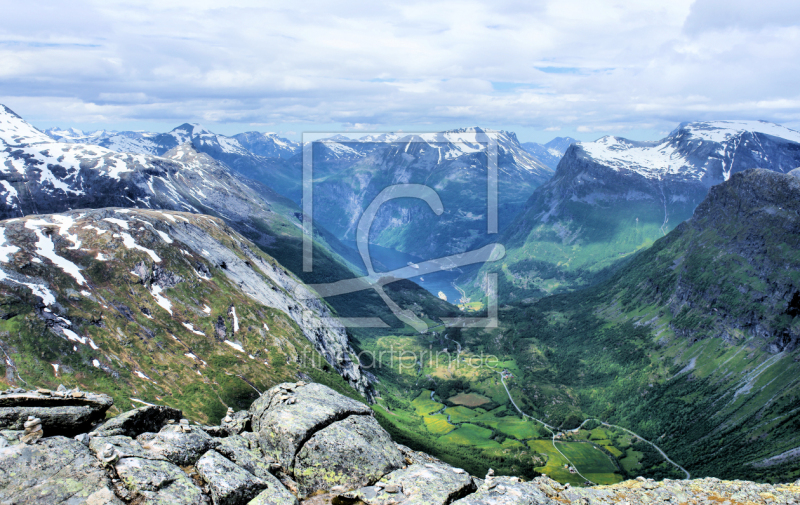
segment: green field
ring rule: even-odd
[[[466,407],[460,406],[456,407],[450,407],[446,409],[445,413],[451,416],[450,422],[455,424],[456,423],[462,423],[468,421],[474,417],[478,416],[478,413]]]
[[[612,484],[622,480],[621,476],[615,474],[617,468],[607,455],[589,443],[557,443],[558,448],[570,459],[577,469],[582,474],[589,479],[599,484]]]
[[[465,446],[470,446],[483,449],[502,449],[501,445],[495,441],[490,439],[492,432],[491,430],[474,425],[465,423],[455,430],[444,436],[439,439],[442,442]]]
[[[418,397],[414,399],[412,403],[418,415],[428,415],[439,411],[446,406],[430,399],[431,395],[431,390],[423,390]]]
[[[565,466],[567,462],[555,449],[550,440],[533,440],[528,442],[528,446],[536,452],[545,455],[547,459],[546,464],[542,467],[538,467],[535,469],[562,483],[578,484],[582,484],[584,480],[575,474],[571,474]]]
[[[430,416],[423,416],[424,422],[428,431],[435,435],[441,435],[446,434],[454,430],[456,427],[447,422],[447,416],[444,414],[437,414]]]

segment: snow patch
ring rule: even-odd
[[[205,334],[201,331],[196,330],[193,325],[192,323],[184,322],[181,324],[191,332],[197,335],[205,336]]]
[[[231,312],[233,320],[233,332],[234,334],[239,331],[239,323],[235,308],[236,307],[231,306]]]
[[[20,248],[14,245],[6,245],[5,231],[5,227],[0,227],[0,262],[7,263],[9,260],[8,255],[18,252]]]
[[[163,290],[161,286],[155,284],[151,286],[150,294],[155,298],[158,305],[165,309],[170,315],[173,315],[171,301],[162,295],[161,294],[162,290]]]
[[[79,285],[86,285],[86,280],[80,272],[80,268],[70,261],[56,254],[54,244],[51,238],[43,234],[41,229],[37,226],[52,224],[45,221],[39,220],[30,220],[26,222],[26,228],[33,230],[38,239],[36,246],[37,247],[36,254],[48,259],[65,273],[73,277]]]
[[[123,238],[123,244],[126,248],[140,250],[148,254],[154,262],[160,263],[161,259],[154,251],[145,247],[139,245],[131,235],[127,233],[121,233],[121,237]]]
[[[224,343],[239,351],[240,352],[244,353],[245,351],[242,346],[236,343],[229,340],[225,340]]]

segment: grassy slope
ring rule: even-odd
[[[57,253],[80,266],[89,286],[78,286],[73,278],[46,264],[29,263],[20,255],[15,264],[22,264],[26,273],[46,280],[62,307],[61,314],[72,322],[75,334],[91,337],[98,348],[69,341],[53,332],[36,312],[30,290],[7,282],[0,287],[7,318],[0,319],[0,341],[27,385],[55,388],[58,384],[111,394],[116,403],[111,413],[142,405],[132,399],[178,407],[191,419],[203,422],[218,422],[228,408],[245,409],[258,395],[249,382],[262,391],[281,381],[295,381],[301,372],[350,396],[360,398],[334,370],[312,367],[312,356],[318,365],[325,362],[311,347],[294,321],[281,311],[264,306],[250,299],[215,266],[208,264],[213,276],[210,280],[199,279],[192,265],[204,259],[182,251],[180,244],[168,245],[145,229],[139,237],[164,260],[159,265],[185,279],[163,293],[172,303],[174,315],[161,308],[132,271],[136,262],[151,262],[148,253],[116,246],[109,232],[100,235],[82,228],[76,232],[83,245],[77,252],[66,248],[71,244],[54,235]],[[243,353],[214,338],[214,323],[220,315],[232,329],[228,308],[235,306],[241,330],[230,337],[247,351]],[[205,217],[186,214],[182,216],[237,251],[231,238]],[[0,374],[24,386],[11,367],[0,365]],[[183,325],[184,321],[205,335],[197,335]],[[94,359],[109,369],[105,371],[92,364]],[[97,260],[98,251],[111,259],[104,261]],[[146,213],[155,218],[159,213]],[[272,264],[275,260],[263,255]]]

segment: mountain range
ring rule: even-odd
[[[479,473],[490,465],[502,473],[529,476],[542,472],[572,484],[610,483],[639,474],[659,478],[689,475],[784,480],[800,476],[797,455],[800,290],[798,244],[800,133],[771,123],[725,121],[684,123],[661,141],[641,142],[612,136],[586,143],[563,138],[541,146],[520,144],[513,133],[470,128],[430,134],[326,138],[313,144],[315,273],[301,271],[302,215],[300,207],[301,146],[256,132],[226,138],[194,125],[183,125],[166,134],[53,130],[48,137],[5,108],[0,110],[2,231],[0,345],[6,353],[5,380],[13,385],[26,381],[51,387],[58,381],[108,390],[121,406],[138,402],[175,404],[203,421],[216,421],[228,404],[243,407],[278,380],[309,379],[371,400],[377,420],[398,440]],[[386,286],[389,297],[430,325],[422,334],[400,324],[384,329],[346,329],[330,315],[391,315],[375,292],[319,299],[305,286],[364,274],[357,254],[346,245],[367,205],[386,185],[422,182],[436,189],[444,206],[441,217],[413,198],[391,200],[375,215],[370,243],[425,258],[461,252],[495,241],[507,247],[502,261],[465,270],[458,281],[468,297],[482,298],[484,272],[498,272],[501,303],[497,328],[442,328],[441,320],[459,311],[406,280]],[[487,146],[490,137],[498,139],[500,236],[486,235]],[[417,359],[409,368],[365,367],[358,355],[391,351],[449,354],[447,364]],[[498,357],[502,369],[458,367],[486,354]],[[142,151],[124,154],[100,144],[121,148],[126,137]],[[548,166],[564,150],[555,172]]]
[[[521,143],[521,146],[528,152],[550,168],[555,170],[561,159],[570,145],[579,142],[575,139],[570,137],[557,137],[544,144],[532,142]]]
[[[480,293],[485,271],[499,272],[501,279],[501,295],[510,301],[539,297],[562,290],[588,285],[604,276],[688,218],[714,185],[729,179],[732,174],[751,168],[763,168],[784,173],[800,166],[800,132],[767,122],[718,121],[682,124],[663,140],[650,142],[631,141],[620,137],[604,137],[594,142],[580,142],[568,148],[552,178],[532,193],[523,210],[497,240],[507,248],[507,256],[501,265],[486,265],[479,273],[462,276],[459,282],[469,293]]]

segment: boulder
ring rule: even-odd
[[[221,440],[216,450],[238,466],[243,468],[255,476],[269,483],[269,488],[262,492],[261,500],[265,503],[295,503],[297,498],[270,472],[280,469],[280,465],[275,461],[263,456],[257,445],[242,436],[233,435]],[[263,501],[268,499],[273,501]]]
[[[488,476],[483,484],[472,494],[453,502],[453,505],[561,505],[561,502],[552,500],[533,482],[522,482],[518,477],[498,477]]]
[[[268,457],[263,456],[258,447],[253,445],[247,438],[239,435],[232,435],[219,441],[216,451],[222,454],[228,459],[258,477],[267,480],[274,478],[271,472],[279,469],[280,465],[274,460]]]
[[[91,437],[89,441],[89,448],[95,455],[99,456],[110,445],[117,455],[117,459],[132,457],[147,459],[167,461],[167,459],[164,455],[153,452],[146,449],[137,441],[129,437],[123,436],[112,436],[110,437]]]
[[[298,501],[296,497],[290,493],[283,487],[277,488],[271,485],[271,486],[263,491],[251,501],[246,504],[249,505],[298,505]]]
[[[167,420],[179,421],[182,417],[181,411],[170,407],[162,406],[145,406],[124,413],[107,421],[93,431],[100,436],[108,436],[121,435],[131,437],[136,437],[141,434],[147,432],[157,432],[166,424]]]
[[[388,434],[373,417],[365,415],[352,415],[320,430],[313,434],[297,453],[294,465],[294,474],[300,496],[307,496],[317,492],[329,490],[336,486],[342,486],[346,491],[372,484],[388,473],[398,469],[405,463],[404,458]]]
[[[0,503],[35,505],[54,505],[58,504],[71,505],[85,504],[100,505],[122,505],[123,502],[116,497],[107,474],[89,449],[78,441],[59,436],[43,438],[35,445],[20,444],[4,448],[0,452]]]
[[[163,456],[176,465],[185,466],[194,464],[203,454],[219,445],[219,439],[212,437],[199,427],[189,428],[188,433],[183,425],[166,425],[157,433],[145,433],[138,436],[137,440],[141,446],[149,451]]]
[[[167,461],[141,458],[137,457],[127,457],[119,459],[115,466],[116,471],[123,483],[134,496],[142,498],[145,505],[194,505],[207,504],[208,502],[201,490],[182,469]]]
[[[90,429],[92,425],[102,420],[106,412],[113,404],[113,399],[108,395],[73,391],[62,392],[58,391],[54,393],[48,390],[25,391],[17,389],[0,395],[0,428],[11,430],[21,430],[29,417],[39,418],[45,436],[61,435],[72,436]]]
[[[268,483],[235,464],[215,451],[209,451],[199,459],[195,466],[198,473],[208,485],[211,493],[214,505],[238,505],[242,503],[246,503],[254,498],[265,489],[269,487]]]
[[[352,415],[370,415],[371,411],[368,406],[344,396],[323,385],[314,383],[306,384],[283,383],[272,388],[263,394],[250,407],[252,429],[259,434],[259,443],[264,454],[279,461],[287,472],[291,472],[295,456],[303,445],[314,433],[331,424]]]
[[[415,505],[446,505],[475,491],[475,486],[471,477],[466,471],[446,465],[429,464],[415,464],[403,469],[397,470],[385,476],[373,486],[369,486],[340,495],[333,500],[333,504],[340,505],[360,504],[371,505],[387,505],[392,504]]]
[[[251,413],[248,411],[241,411],[234,413],[230,411],[222,421],[221,426],[228,434],[240,434],[245,431],[251,429]]]

